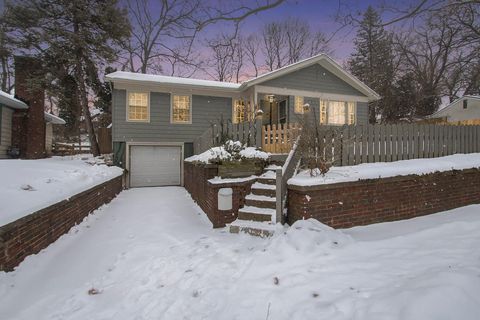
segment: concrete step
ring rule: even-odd
[[[272,216],[275,215],[275,209],[269,208],[261,208],[253,206],[244,206],[246,207],[240,209],[238,213],[238,219],[240,220],[261,221],[268,221],[268,222],[272,220]]]
[[[248,206],[253,206],[261,208],[268,208],[275,209],[276,203],[276,199],[277,198],[273,197],[258,195],[250,194],[246,196],[245,200],[245,204]]]
[[[256,182],[252,185],[251,189],[251,193],[255,195],[261,195],[265,196],[274,197],[276,196],[276,186],[274,185],[267,184]]]
[[[238,233],[243,232],[254,236],[258,236],[263,238],[267,237],[272,236],[275,230],[275,225],[271,223],[266,222],[246,221],[237,219],[230,224],[230,233]]]
[[[260,176],[257,180],[259,183],[272,185],[276,185],[276,181],[275,179],[267,178]]]

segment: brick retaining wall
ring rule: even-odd
[[[193,198],[206,214],[212,223],[214,228],[220,228],[233,221],[237,218],[239,209],[245,204],[245,196],[250,193],[251,185],[255,182],[253,180],[242,182],[213,184],[207,181],[218,175],[218,167],[212,164],[202,165],[196,165],[189,162],[184,162],[184,186]],[[233,197],[232,210],[228,211],[220,211],[217,206],[218,198],[218,190],[221,188],[233,188]]]
[[[288,220],[290,224],[301,219],[314,218],[334,228],[346,228],[361,225],[412,218],[452,209],[468,205],[480,203],[480,169],[468,169],[431,173],[433,174],[402,176],[314,186],[289,186],[288,199]]]
[[[68,232],[70,228],[79,223],[90,213],[102,205],[111,201],[123,189],[122,176],[120,176],[73,196],[68,199],[57,203],[28,215],[6,225],[0,227],[0,271],[11,271],[17,266],[29,255],[34,254],[45,248],[56,240],[62,235]]]

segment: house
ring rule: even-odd
[[[105,76],[112,86],[112,132],[113,150],[116,163],[129,171],[129,185],[133,187],[146,186],[183,185],[183,158],[193,155],[193,140],[208,129],[211,123],[222,117],[236,123],[245,121],[248,116],[259,110],[263,111],[262,124],[267,125],[297,122],[297,117],[304,112],[304,105],[308,103],[317,112],[320,124],[368,124],[368,102],[379,99],[378,94],[345,70],[326,54],[320,54],[240,83],[233,83],[134,73],[118,71]]]
[[[476,95],[466,95],[461,98],[454,101],[445,107],[437,111],[437,112],[430,116],[430,118],[435,119],[442,119],[447,122],[457,122],[472,121],[477,120],[480,125],[480,96]]]
[[[35,70],[41,70],[38,66],[38,60],[29,57],[15,56],[15,96],[9,94],[0,90],[0,158],[17,157],[32,159],[42,158],[51,154],[53,134],[53,125],[64,125],[66,121],[45,111],[45,97],[43,88],[34,87],[33,89],[29,87],[31,76]]]
[[[45,150],[47,155],[51,155],[53,150],[52,151],[53,145],[53,126],[56,125],[64,125],[67,123],[63,119],[50,113],[44,112],[45,118]]]
[[[24,110],[28,109],[28,105],[21,101],[15,98],[14,96],[0,90],[0,159],[6,158],[8,157],[7,153],[12,145],[12,124],[13,114],[15,110]]]
[[[11,95],[0,90],[0,159],[8,158],[9,156],[13,156],[11,149],[19,146],[12,144],[12,128],[13,118],[15,111],[20,112],[26,112],[29,108],[27,104]],[[52,155],[53,130],[53,125],[64,125],[66,121],[50,113],[44,112],[45,134],[44,136],[45,140],[45,149],[46,155]]]

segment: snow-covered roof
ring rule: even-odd
[[[64,125],[66,124],[65,120],[64,120],[61,118],[52,114],[46,112],[44,113],[45,119],[46,121],[51,123],[53,124]]]
[[[429,116],[429,118],[433,118],[437,117],[440,114],[447,110],[451,107],[459,102],[464,101],[462,100],[469,99],[480,100],[480,95],[465,95],[460,98],[456,100],[455,100],[446,106],[436,111],[436,112]]]
[[[8,107],[15,109],[28,109],[28,105],[22,101],[17,99],[12,95],[0,90],[0,104],[2,104]]]
[[[252,86],[287,74],[314,64],[318,63],[366,96],[371,100],[378,100],[380,97],[376,92],[354,76],[342,68],[342,67],[326,54],[319,54],[264,74],[252,79],[245,81],[242,84],[236,83],[215,81],[167,76],[118,71],[106,75],[106,80],[117,82],[128,82],[135,81],[143,83],[148,83],[172,85],[191,87],[195,87],[217,89],[232,91],[242,91]]]
[[[223,82],[210,80],[206,80],[187,78],[169,76],[146,74],[137,73],[121,71],[117,71],[106,75],[106,79],[110,81],[137,81],[147,83],[164,84],[186,86],[190,86],[210,88],[231,89],[238,89],[241,85],[237,83]]]

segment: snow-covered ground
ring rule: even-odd
[[[305,186],[327,184],[354,181],[365,179],[369,179],[382,178],[414,174],[418,175],[432,173],[438,171],[459,170],[473,168],[480,168],[480,153],[474,153],[470,154],[456,154],[448,156],[436,158],[406,160],[391,162],[369,163],[351,166],[332,167],[324,176],[320,175],[312,177],[309,170],[304,170],[294,177],[288,180],[288,184],[293,185]]]
[[[98,165],[90,155],[79,155],[77,156],[55,157],[36,160],[0,160],[0,226],[4,225],[43,208],[60,201],[122,174],[122,170],[117,167],[108,167],[104,165]]]
[[[398,319],[448,319],[477,320],[480,313],[480,204],[406,221],[380,224],[344,230],[333,230],[313,220],[301,221],[268,239],[230,234],[223,229],[215,231],[182,187],[131,189],[123,192],[115,199],[39,254],[29,257],[12,273],[0,273],[0,319],[82,319],[140,320],[145,319],[359,319],[373,320]]]

